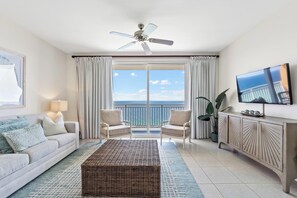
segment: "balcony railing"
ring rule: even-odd
[[[272,101],[272,100],[271,96],[269,92],[268,85],[264,84],[266,85],[262,85],[250,88],[242,91],[241,97],[243,101],[251,101],[256,98],[260,97],[264,98],[266,102],[271,103]],[[275,82],[274,84],[274,88],[276,92],[276,93],[280,93],[285,91],[283,87],[280,82]],[[281,99],[279,95],[277,95],[279,101],[282,101],[282,97]]]
[[[161,124],[162,121],[170,119],[169,118],[170,114],[170,110],[183,110],[185,105],[181,104],[151,104],[149,108],[149,112],[147,112],[148,108],[145,104],[114,104],[114,108],[122,110],[123,115],[123,119],[126,120],[131,121],[133,127],[136,128],[146,128],[148,124],[148,121],[147,116],[149,115],[150,124],[150,128],[159,128]]]

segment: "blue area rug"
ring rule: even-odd
[[[60,162],[28,184],[12,195],[10,196],[11,198],[40,197],[62,197],[81,198],[81,171],[80,166],[100,145],[96,143],[86,143],[77,150]],[[161,197],[176,198],[180,197],[195,198],[201,198],[203,195],[196,182],[177,150],[174,144],[169,142],[159,146],[161,165]]]

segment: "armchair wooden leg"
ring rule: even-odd
[[[102,143],[102,137],[100,133],[99,136],[99,143]]]
[[[160,144],[162,147],[162,130],[160,130]]]
[[[183,132],[183,148],[185,148],[185,138],[186,140],[185,129]]]

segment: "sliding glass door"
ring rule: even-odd
[[[168,120],[170,115],[170,109],[184,109],[184,70],[183,66],[179,65],[171,65],[173,64],[167,65],[155,64],[148,67],[149,71],[149,94],[148,92],[149,100],[148,102],[150,107],[149,110],[149,116],[150,120],[149,131],[153,132],[155,131],[159,131],[160,126],[162,121]]]
[[[113,72],[113,89],[114,109],[122,109],[124,119],[132,122],[134,132],[158,132],[162,121],[168,120],[171,109],[184,109],[184,73],[183,66],[180,65],[150,64],[145,65],[115,65]]]
[[[124,121],[125,120],[131,121],[133,126],[134,130],[143,130],[147,131],[148,125],[148,110],[147,112],[148,107],[147,80],[147,65],[123,65],[121,66],[114,66],[113,71],[113,91],[114,109],[122,109]]]

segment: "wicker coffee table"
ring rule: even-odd
[[[160,161],[158,148],[158,144],[156,140],[108,140],[96,151],[81,165],[82,177],[82,196],[102,196],[135,197],[160,197]]]

